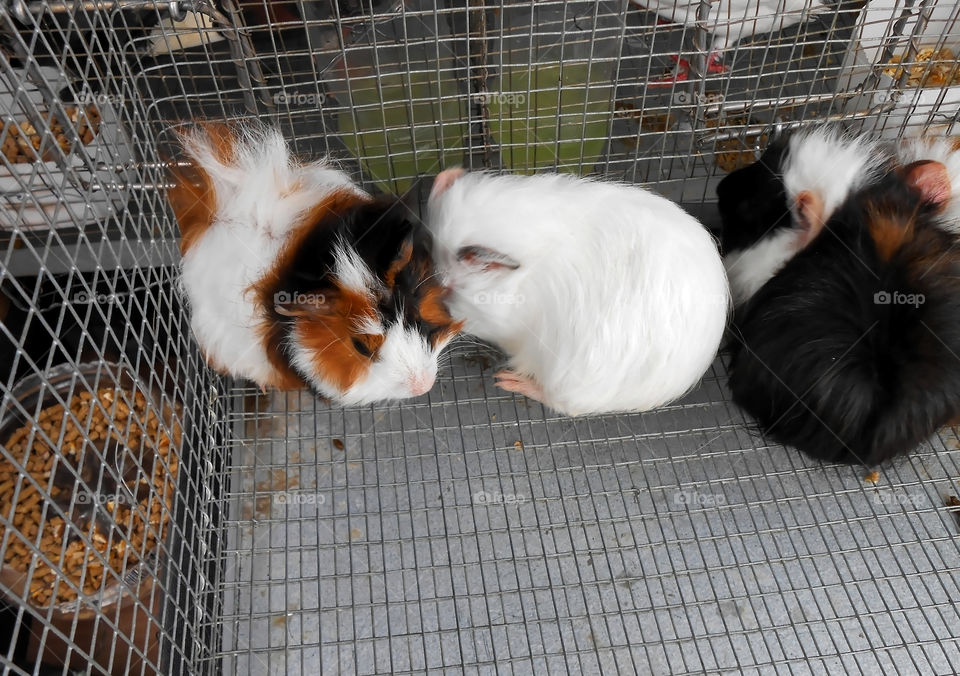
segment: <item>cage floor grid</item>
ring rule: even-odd
[[[496,356],[460,345],[430,395],[395,406],[334,409],[304,393],[263,395],[241,389],[232,390],[234,431],[223,576],[220,582],[223,674],[504,673],[960,673],[960,514],[944,506],[947,496],[960,493],[960,441],[949,430],[869,483],[862,468],[816,464],[751,434],[741,413],[727,401],[719,362],[697,390],[678,403],[647,414],[564,419],[491,386]]]

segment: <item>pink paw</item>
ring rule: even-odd
[[[536,401],[542,401],[543,397],[543,392],[540,386],[531,378],[520,375],[510,370],[503,370],[494,374],[495,384],[502,389],[519,394],[523,395]]]

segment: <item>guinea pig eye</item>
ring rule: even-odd
[[[355,337],[352,340],[352,342],[354,347],[359,354],[365,357],[370,357],[372,353],[369,347],[362,341]]]

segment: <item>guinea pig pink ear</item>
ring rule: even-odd
[[[335,300],[335,292],[330,291],[322,292],[318,291],[307,293],[293,293],[282,291],[274,294],[274,311],[281,316],[296,318],[316,317],[329,315],[334,312]]]
[[[908,184],[920,193],[924,201],[941,207],[951,198],[951,183],[946,167],[940,162],[924,160],[909,164],[904,168],[905,178]]]
[[[800,231],[796,246],[797,250],[802,250],[808,245],[819,235],[825,224],[826,218],[824,201],[818,193],[811,191],[802,191],[796,197],[794,203],[794,210],[800,227]]]
[[[520,267],[520,263],[505,254],[488,248],[477,246],[461,247],[457,252],[457,259],[461,262],[478,270],[486,272],[492,271],[515,270]]]
[[[466,173],[464,169],[459,167],[445,170],[439,173],[435,179],[430,194],[430,200],[438,197],[448,190],[458,179]]]

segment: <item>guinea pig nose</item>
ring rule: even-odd
[[[412,376],[409,382],[409,386],[412,396],[419,396],[428,392],[432,387],[434,383],[434,377],[427,374],[421,374]]]

